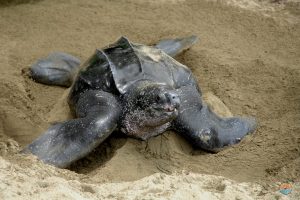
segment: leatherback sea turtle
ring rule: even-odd
[[[197,39],[196,35],[191,37],[163,40],[153,46],[148,46],[131,42],[126,37],[122,37],[113,44],[95,52],[86,62],[81,65],[79,59],[64,53],[52,53],[47,58],[39,60],[31,67],[31,77],[38,82],[51,85],[72,86],[68,99],[69,106],[74,112],[77,118],[52,125],[48,130],[25,148],[24,152],[30,152],[46,163],[59,167],[66,167],[75,161],[85,156],[106,139],[113,131],[118,130],[129,136],[143,140],[160,134],[167,130],[173,130],[186,138],[196,147],[211,151],[217,151],[226,146],[238,143],[244,136],[255,130],[255,120],[251,118],[232,117],[228,118],[221,118],[211,111],[201,98],[201,92],[195,79],[190,69],[172,58],[195,43]]]

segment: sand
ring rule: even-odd
[[[300,169],[300,30],[299,22],[300,2],[288,0],[284,1],[234,0],[209,1],[187,0],[163,0],[157,1],[143,0],[63,1],[54,0],[34,1],[17,0],[13,1],[0,1],[0,136],[0,198],[47,199],[50,195],[54,198],[87,199],[105,198],[110,199],[160,199],[183,199],[189,195],[195,199],[207,197],[218,199],[233,199],[296,198],[299,193]],[[21,149],[44,131],[52,123],[72,118],[65,100],[69,89],[47,86],[33,82],[26,73],[31,64],[37,59],[55,51],[67,52],[79,57],[83,61],[89,57],[95,49],[105,46],[124,34],[134,42],[153,44],[162,38],[178,37],[192,34],[196,35],[201,39],[197,44],[176,59],[191,68],[209,102],[212,96],[226,105],[225,113],[230,112],[234,115],[248,115],[256,117],[259,124],[257,131],[252,135],[248,136],[239,144],[214,154],[192,148],[184,139],[172,132],[151,139],[146,143],[114,134],[87,157],[77,162],[68,169],[58,169],[44,164],[30,156],[23,156],[18,153]],[[291,183],[294,187],[291,195],[285,196],[277,192],[281,183]]]

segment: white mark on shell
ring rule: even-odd
[[[155,49],[145,46],[141,46],[140,50],[148,56],[154,61],[159,62],[162,58],[160,53],[158,49],[158,51],[155,51]]]

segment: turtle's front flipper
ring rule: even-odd
[[[79,68],[80,63],[79,59],[71,55],[64,53],[58,52],[56,52],[51,54],[46,58],[41,59],[34,63],[30,69],[30,75],[35,81],[46,84],[51,85],[57,85],[69,87],[72,84],[74,76],[75,76]]]
[[[202,103],[201,97],[194,86],[186,86],[178,89],[181,99],[181,104],[179,110],[179,114],[173,124],[173,129],[178,132],[186,138],[194,145],[205,150],[216,152],[226,146],[232,145],[238,143],[246,135],[254,131],[256,126],[255,120],[252,118],[232,117],[230,118],[222,118],[213,113],[205,103]]]
[[[189,49],[192,45],[196,43],[198,39],[197,36],[193,36],[195,35],[183,38],[170,39],[166,39],[159,41],[159,43],[154,46],[164,51],[167,54],[172,57],[174,57],[179,54],[185,50]]]
[[[120,113],[120,109],[118,101],[113,95],[105,92],[93,91],[88,91],[82,94],[77,104],[76,113],[79,118],[56,124],[52,126],[42,135],[29,145],[22,151],[25,153],[31,153],[37,156],[38,158],[46,163],[62,168],[66,167],[75,161],[85,156],[89,153],[109,136],[114,131],[117,126]]]

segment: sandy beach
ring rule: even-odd
[[[188,0],[103,0],[99,1],[63,0],[24,0],[0,1],[0,183],[0,199],[48,199],[50,195],[54,199],[215,199],[296,199],[300,194],[300,27],[300,1],[294,0],[261,1],[231,0],[210,1]],[[204,94],[212,94],[222,101],[233,115],[246,116],[254,116],[258,122],[258,127],[254,134],[248,136],[240,143],[215,154],[192,148],[188,142],[172,131],[144,142],[114,134],[89,155],[75,163],[69,169],[59,169],[42,163],[32,156],[24,156],[18,152],[42,133],[53,123],[72,118],[66,99],[69,89],[61,87],[42,85],[31,80],[27,75],[28,69],[38,58],[45,57],[51,52],[60,51],[69,53],[85,61],[95,50],[113,42],[122,35],[137,43],[154,44],[161,39],[197,35],[200,39],[192,48],[175,58],[192,70]],[[279,185],[286,182],[293,186],[292,194],[287,195],[279,194]]]

